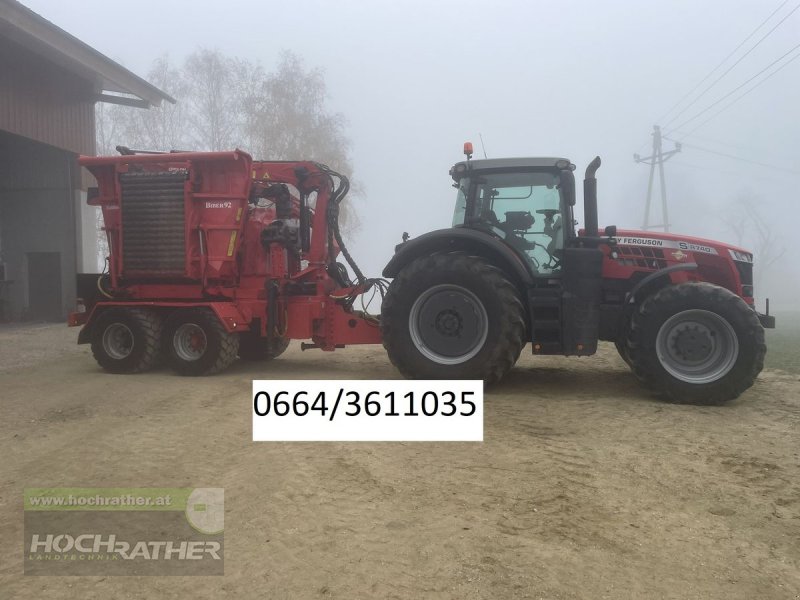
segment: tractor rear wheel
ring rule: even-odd
[[[631,365],[630,358],[628,354],[627,343],[627,338],[620,337],[614,341],[615,347],[619,355],[626,364],[630,367]]]
[[[628,353],[634,373],[649,388],[678,403],[719,405],[735,398],[751,386],[762,369],[766,350],[764,331],[754,311],[738,296],[726,289],[709,283],[687,283],[665,287],[644,301],[632,317],[627,343]]]
[[[439,254],[420,258],[407,265],[392,282],[382,305],[381,324],[384,345],[392,362],[405,377],[424,379],[482,379],[487,383],[497,382],[515,365],[525,341],[525,313],[516,289],[501,271],[482,258],[458,254]]]
[[[240,334],[238,353],[240,358],[244,360],[263,361],[271,360],[278,357],[288,348],[290,342],[289,338],[281,337],[265,338],[251,332]]]
[[[206,309],[183,309],[175,312],[166,320],[164,341],[165,349],[172,367],[179,374],[192,376],[213,374],[222,371],[233,363],[237,355],[239,344],[238,334],[232,334],[227,332],[215,314]]]
[[[136,373],[148,370],[154,366],[159,356],[161,348],[162,320],[159,314],[151,310],[132,308],[114,308],[105,311],[99,315],[92,328],[91,347],[94,358],[103,369],[111,373]]]

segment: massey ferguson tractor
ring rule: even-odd
[[[535,355],[594,355],[599,340],[612,341],[642,384],[675,402],[721,404],[749,388],[762,368],[765,352],[764,328],[776,325],[773,317],[755,311],[751,252],[722,243],[663,233],[598,229],[596,178],[599,156],[587,168],[584,183],[584,230],[575,231],[575,166],[564,158],[471,159],[471,144],[464,145],[467,158],[450,171],[457,193],[453,226],[403,240],[382,274],[393,281],[365,278],[346,249],[338,228],[339,205],[350,187],[346,178],[314,162],[258,162],[243,152],[143,154],[126,151],[117,157],[83,157],[79,160],[98,180],[88,202],[102,208],[109,247],[108,270],[96,280],[98,295],[85,299],[84,311],[71,314],[71,325],[83,325],[77,342],[90,343],[97,362],[113,373],[141,372],[159,363],[162,357],[181,375],[202,375],[221,371],[238,358],[268,360],[282,354],[291,339],[305,340],[301,347],[329,351],[352,344],[383,344],[392,362],[406,378],[500,380],[514,365],[527,342]],[[384,297],[380,317],[356,308],[358,298],[375,287]],[[336,260],[343,255],[356,279]]]

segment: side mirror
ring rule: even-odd
[[[573,206],[576,204],[576,193],[574,176],[571,170],[561,170],[560,187],[563,195],[566,200],[568,205]]]
[[[605,227],[604,232],[605,236],[611,238],[612,238],[616,237],[617,233],[617,226],[613,225],[610,225]]]

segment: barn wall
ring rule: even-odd
[[[95,154],[95,138],[94,87],[92,83],[80,78],[7,39],[0,37],[0,129],[78,154]]]
[[[5,277],[8,281],[2,285],[2,317],[6,320],[35,319],[62,320],[75,304],[75,278],[78,262],[78,215],[76,211],[76,189],[77,170],[74,154],[19,137],[0,132],[0,261],[5,263]],[[54,308],[41,311],[41,298],[30,298],[32,272],[30,263],[32,253],[58,253],[60,277],[32,283],[35,288],[60,299]]]

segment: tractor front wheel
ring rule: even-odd
[[[524,310],[516,289],[501,271],[482,258],[458,254],[440,254],[417,259],[404,268],[392,282],[382,306],[381,325],[384,345],[391,361],[405,377],[424,379],[482,379],[487,383],[493,383],[501,379],[515,364],[524,345],[525,333]]]
[[[213,374],[221,371],[228,367],[236,358],[239,346],[239,335],[228,333],[215,315],[207,309],[186,309],[176,311],[167,320],[165,328],[165,349],[172,367],[179,374],[192,376]]]
[[[160,315],[151,310],[131,308],[112,308],[101,313],[92,327],[91,340],[92,353],[100,366],[108,372],[117,374],[136,373],[148,370],[154,366],[159,356],[161,345],[162,321]]]
[[[688,283],[665,287],[644,301],[632,317],[627,340],[627,351],[634,373],[648,387],[679,403],[719,405],[735,398],[751,386],[763,367],[766,348],[763,329],[754,311],[741,298],[724,288],[708,283]]]

